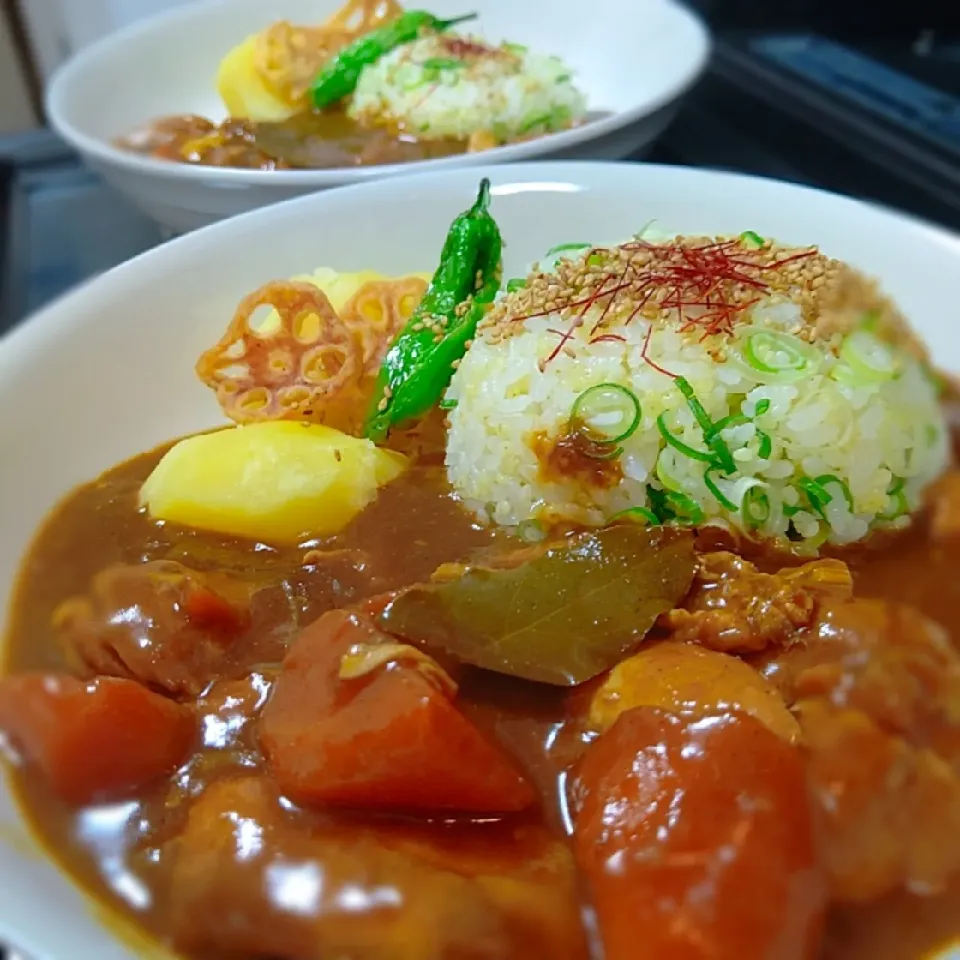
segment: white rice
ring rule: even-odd
[[[718,489],[737,509],[726,509],[705,483],[705,464],[666,444],[655,422],[661,413],[675,436],[693,448],[704,450],[704,433],[673,379],[657,370],[641,356],[650,322],[641,319],[619,330],[626,342],[577,343],[574,357],[561,353],[541,371],[541,361],[557,347],[557,316],[519,320],[523,331],[494,344],[479,336],[460,363],[446,397],[452,408],[446,462],[451,485],[484,520],[508,527],[536,520],[562,518],[589,525],[601,525],[628,508],[654,506],[649,493],[670,489],[694,500],[704,512],[703,522],[741,529],[766,538],[801,538],[813,550],[824,542],[843,544],[859,541],[878,526],[901,526],[920,504],[922,489],[948,465],[948,437],[935,386],[917,359],[899,354],[897,376],[878,383],[862,383],[836,354],[839,343],[823,343],[816,368],[794,382],[773,382],[734,355],[717,363],[699,340],[657,323],[651,335],[646,356],[656,364],[688,380],[713,422],[740,413],[751,421],[722,431],[738,469],[733,475],[710,474]],[[530,439],[538,434],[553,438],[565,433],[576,399],[589,387],[603,383],[622,384],[641,401],[642,419],[639,428],[620,444],[622,479],[610,490],[570,479],[546,480]],[[800,321],[799,306],[783,301],[755,305],[748,318],[752,327],[788,329]],[[804,478],[838,477],[850,493],[834,482],[826,485],[832,497],[820,516],[803,494]],[[770,513],[758,527],[746,522],[740,507],[746,492],[756,486],[766,498]],[[769,456],[759,456],[760,430],[772,439]]]
[[[478,49],[458,47],[462,40],[449,34],[430,35],[400,47],[364,69],[347,112],[364,123],[393,126],[420,137],[432,139],[467,139],[478,133],[489,134],[496,143],[565,129],[585,115],[585,98],[573,83],[571,70],[558,58],[535,53],[510,43],[494,48],[475,38],[463,38]]]

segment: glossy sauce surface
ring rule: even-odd
[[[265,122],[231,119],[218,125],[199,116],[187,115],[162,118],[118,140],[119,147],[165,160],[209,166],[251,169],[326,169],[414,162],[459,154],[467,152],[467,142],[454,140],[419,140],[400,131],[365,126],[351,119],[344,111],[332,109],[324,111],[307,111],[283,121]]]
[[[453,933],[444,957],[522,956],[532,934],[521,921],[495,919],[493,906],[509,900],[518,917],[541,916],[553,939],[552,958],[587,960],[590,908],[582,925],[576,907],[581,894],[566,837],[574,814],[568,806],[568,774],[583,754],[582,701],[565,691],[467,670],[462,676],[458,707],[511,753],[538,791],[540,806],[511,817],[423,821],[350,812],[310,812],[280,801],[260,770],[262,762],[254,719],[267,700],[286,649],[298,630],[324,613],[429,577],[443,563],[462,560],[496,544],[449,496],[439,468],[417,467],[391,486],[338,538],[281,551],[153,522],[137,509],[137,490],[160,456],[157,452],[133,460],[73,494],[48,520],[29,554],[15,595],[6,670],[62,670],[65,665],[50,622],[63,601],[87,592],[93,575],[114,564],[172,561],[234,577],[251,596],[252,622],[199,702],[203,743],[173,779],[126,801],[69,810],[36,778],[18,772],[15,785],[36,831],[56,857],[90,892],[139,919],[161,938],[177,923],[186,952],[201,958],[273,956],[278,940],[259,941],[264,924],[282,932],[284,948],[292,957],[307,949],[308,928],[290,917],[325,913],[330,948],[344,949],[370,935],[410,943],[410,960],[428,957],[436,945],[417,939],[426,928],[473,931],[463,939]],[[913,960],[960,931],[959,893],[952,889],[939,898],[894,897],[880,903],[830,911],[823,956],[832,960]],[[857,595],[906,601],[941,623],[959,643],[960,549],[932,545],[921,522],[889,551],[865,551],[853,560]],[[408,915],[430,920],[408,928],[358,924],[356,916],[377,917],[381,899],[408,905]],[[225,943],[219,920],[238,908],[254,918]],[[204,820],[204,804],[234,810],[240,828],[223,831],[222,819]],[[183,850],[211,850],[203,868],[184,868]]]

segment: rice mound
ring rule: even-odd
[[[571,70],[558,58],[530,52],[525,48],[510,44],[493,47],[476,38],[458,38],[450,34],[432,34],[399,47],[363,70],[348,109],[350,116],[366,124],[386,125],[426,139],[467,139],[482,132],[491,138],[490,146],[510,140],[564,129],[583,118],[586,99],[573,83]]]
[[[807,260],[802,270],[782,266],[762,274],[764,293],[748,302],[730,329],[708,336],[695,311],[639,300],[631,288],[582,308],[564,309],[562,304],[583,302],[582,288],[573,278],[605,273],[596,263],[631,263],[642,244],[592,249],[559,263],[559,272],[533,272],[522,290],[503,296],[459,365],[445,398],[450,411],[446,465],[451,485],[483,520],[503,526],[562,521],[598,526],[637,506],[657,512],[667,492],[689,498],[703,511],[695,525],[714,524],[742,531],[758,539],[791,540],[794,550],[859,541],[876,528],[904,526],[921,501],[922,490],[948,465],[948,438],[937,389],[924,356],[893,305],[853,268],[808,252],[796,256],[767,242],[765,254],[770,264]],[[573,407],[585,390],[599,384],[618,384],[632,392],[642,408],[638,429],[618,443],[616,483],[607,486],[546,470],[541,451],[544,440],[569,434]],[[657,420],[690,449],[707,451],[706,435],[677,379],[685,378],[712,422],[738,417],[719,433],[737,468],[727,474],[667,443]],[[762,330],[799,339],[807,361],[802,370],[772,374],[745,361],[745,344]],[[859,365],[865,351],[893,364],[891,371]],[[825,503],[808,494],[812,478],[819,478],[830,494]],[[677,238],[676,243],[693,250],[724,241]],[[545,290],[546,313],[530,309],[534,289]],[[854,356],[843,345],[855,333],[858,351]],[[832,287],[816,279],[819,272],[838,278]]]

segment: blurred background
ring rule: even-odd
[[[818,186],[894,207],[960,230],[960,5],[954,0],[914,0],[899,4],[868,4],[860,0],[686,0],[712,27],[716,46],[710,68],[662,139],[641,159],[740,171]],[[0,330],[84,279],[162,241],[158,229],[106,190],[42,124],[43,89],[52,72],[73,52],[106,33],[138,18],[195,0],[0,0]]]

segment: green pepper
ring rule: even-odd
[[[442,32],[457,24],[476,18],[476,13],[442,21],[426,11],[408,11],[393,21],[364,35],[344,48],[321,71],[314,80],[310,90],[313,102],[318,109],[323,109],[341,100],[354,92],[363,69],[398,47],[415,40],[425,31]]]
[[[477,325],[499,291],[502,272],[502,238],[496,222],[489,213],[490,181],[484,178],[481,182],[476,203],[453,222],[445,240],[438,267],[422,300],[388,351],[381,366],[365,431],[367,437],[377,442],[382,441],[392,427],[420,418],[438,402],[452,377],[455,365],[463,356],[476,332]]]

